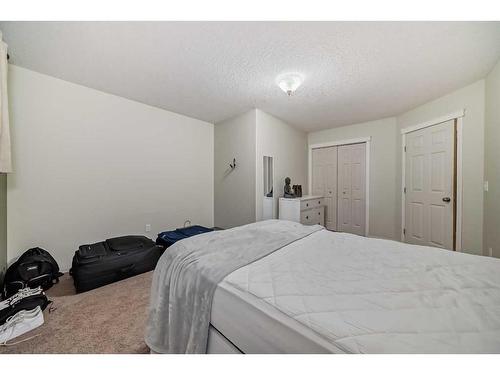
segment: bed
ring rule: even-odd
[[[208,338],[205,351],[209,353],[500,353],[500,260],[439,249],[327,231],[321,227],[315,230],[232,271],[216,283],[210,303]],[[273,228],[291,224],[271,221],[257,225]]]

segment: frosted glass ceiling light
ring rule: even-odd
[[[294,93],[303,82],[304,79],[302,75],[298,73],[284,73],[277,77],[276,82],[281,89],[290,96]]]

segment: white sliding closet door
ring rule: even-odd
[[[366,143],[359,143],[347,145],[338,146],[338,223],[337,227],[339,231],[347,232],[365,236],[366,203],[365,199],[366,185]]]
[[[406,134],[405,177],[406,192],[405,197],[405,241],[410,243],[453,249],[454,199],[454,120],[443,123]]]
[[[312,194],[324,196],[325,203],[325,225],[328,230],[337,230],[337,149],[336,145],[331,147],[312,149]]]

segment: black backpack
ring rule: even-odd
[[[56,284],[63,274],[59,270],[59,266],[55,260],[46,250],[37,247],[28,250],[20,256],[18,260],[11,265],[5,273],[4,284],[4,297],[6,298],[16,293],[21,289],[28,287],[33,288],[40,286],[45,290],[53,286],[55,280]]]

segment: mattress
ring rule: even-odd
[[[225,338],[241,352],[249,354],[304,353],[321,353],[342,352],[329,342],[294,319],[288,316],[268,303],[250,293],[245,292],[235,287],[226,281],[222,281],[217,287],[212,304],[211,323],[219,335]]]
[[[500,353],[500,260],[433,248],[322,230],[289,245],[228,275],[218,286],[213,300],[211,324],[224,336],[243,352],[250,353]]]

